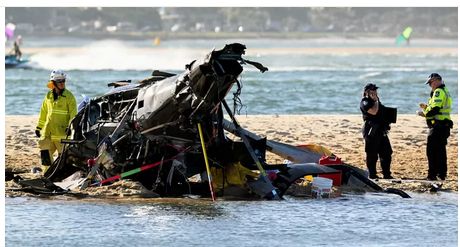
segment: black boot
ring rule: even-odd
[[[42,174],[45,174],[47,170],[48,170],[51,165],[51,162],[49,150],[41,150],[41,164]]]
[[[371,179],[380,179],[380,177],[379,177],[375,174],[370,174],[369,177]]]

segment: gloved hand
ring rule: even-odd
[[[41,136],[40,130],[35,130],[35,132],[36,136],[40,138]]]

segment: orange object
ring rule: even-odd
[[[333,179],[333,185],[335,186],[339,186],[341,185],[342,175],[342,171],[337,172],[339,173],[329,174],[322,174],[317,176],[331,179],[332,181]],[[319,160],[319,164],[322,165],[342,164],[341,159],[335,156],[329,157],[331,156],[321,156],[323,157]]]
[[[308,145],[298,145],[297,147],[305,150],[309,152],[312,152],[328,156],[333,156],[333,154],[326,148],[322,146],[311,143],[306,144]]]

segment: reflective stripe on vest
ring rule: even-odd
[[[69,115],[69,112],[68,111],[56,110],[50,110],[52,111],[48,111],[48,113],[51,113],[63,115]]]
[[[444,93],[446,96],[446,98],[444,106],[441,108],[445,109],[449,109],[452,107],[448,106],[449,97],[450,99],[451,97],[449,92],[446,92],[445,88],[440,88]],[[435,102],[438,102],[438,100],[435,100]],[[441,101],[442,103],[442,100]]]
[[[60,141],[62,139],[66,139],[67,136],[59,136],[51,135],[51,140],[56,141]]]
[[[443,120],[447,118],[450,118],[451,106],[448,105],[449,100],[451,97],[449,92],[446,92],[445,88],[439,88],[444,92],[445,96],[446,96],[444,105],[441,108],[438,114],[435,115],[435,119],[438,120]],[[433,102],[442,102],[442,100],[436,100]],[[441,118],[443,119],[440,119]]]
[[[450,113],[448,112],[442,112],[441,114],[441,112],[435,115],[435,117],[436,120],[443,120],[446,118],[440,119],[441,115],[442,117],[446,116],[450,117]]]

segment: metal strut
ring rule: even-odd
[[[261,173],[260,177],[265,183],[269,185],[272,193],[274,197],[274,199],[279,200],[281,199],[279,195],[277,193],[275,188],[269,179],[265,171],[260,163],[260,162],[250,144],[247,137],[245,136],[244,131],[239,124],[232,113],[224,98],[222,102],[227,112],[232,120],[234,125],[236,128],[237,132],[239,132],[240,137],[243,141],[251,156],[253,160],[256,164]]]
[[[107,154],[107,148],[111,148],[112,144],[117,138],[119,134],[126,124],[131,112],[135,105],[135,101],[133,101],[129,107],[126,113],[116,127],[112,134],[105,138],[98,146],[98,156],[94,159],[88,161],[92,167],[86,179],[82,183],[80,190],[86,189],[90,183],[91,179],[94,175]]]

